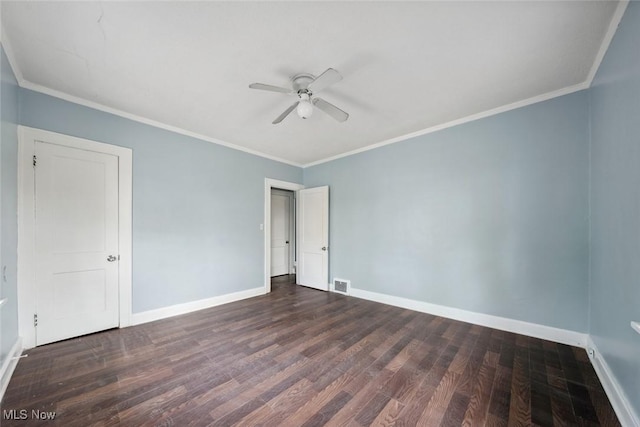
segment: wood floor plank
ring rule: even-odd
[[[466,426],[481,426],[485,424],[489,408],[492,387],[496,369],[484,363],[480,368],[471,393],[469,396],[469,402],[463,419],[461,425]]]
[[[402,403],[394,399],[391,399],[380,412],[376,418],[370,423],[370,426],[383,427],[388,427],[395,426],[397,418],[400,412],[404,407]]]
[[[531,422],[538,425],[549,425],[553,424],[553,416],[551,402],[551,389],[548,383],[544,350],[533,351],[533,349],[530,353],[531,372],[530,383],[531,411]]]
[[[470,399],[467,395],[458,392],[454,392],[448,405],[445,413],[442,420],[441,424],[447,426],[457,426],[462,425],[463,420],[465,415],[466,408],[468,407]]]
[[[267,403],[266,406],[270,407],[273,411],[271,415],[267,416],[261,424],[266,426],[277,425],[281,425],[281,422],[293,412],[294,408],[299,408],[313,396],[317,394],[317,390],[313,389],[312,384],[305,378],[304,378]],[[242,421],[248,425],[258,425],[248,418]]]
[[[427,381],[423,381],[418,387],[413,399],[405,405],[398,415],[396,422],[397,427],[405,427],[416,426],[422,414],[429,403],[435,392],[436,388],[430,385]]]
[[[339,391],[333,398],[317,411],[303,425],[303,427],[321,426],[325,425],[330,418],[338,411],[351,399],[351,395],[343,391]]]
[[[531,384],[529,379],[530,375],[528,359],[521,357],[510,357],[510,363],[513,363],[510,395],[509,416],[508,418],[510,425],[519,426],[528,426],[532,424],[531,415]],[[504,367],[508,369],[509,365]]]
[[[385,394],[380,393],[376,393],[373,397],[358,413],[355,417],[355,421],[362,425],[370,425],[375,419],[382,410],[391,399],[390,397]]]
[[[391,398],[406,403],[412,399],[420,383],[423,379],[423,373],[413,367],[408,363],[398,370],[383,386],[381,392]]]
[[[333,400],[338,395],[346,394],[351,396],[343,390],[345,385],[353,379],[350,374],[343,374],[308,401],[289,417],[283,420],[283,425],[302,425],[308,421],[319,411]]]
[[[0,406],[3,427],[41,425],[37,420],[11,419],[12,410],[54,411],[57,417],[48,424],[68,427],[105,426],[277,426],[311,426],[520,425],[620,425],[584,350],[506,332],[363,300],[292,285],[290,277],[275,278],[270,294],[133,327],[102,332],[27,350],[27,357],[20,360]]]
[[[449,405],[455,391],[455,387],[460,376],[461,375],[453,371],[447,371],[435,391],[425,410],[418,420],[417,425],[422,426],[439,425]]]
[[[353,397],[348,403],[329,420],[327,426],[340,426],[348,424],[353,419],[355,423],[355,417],[362,409],[377,394],[381,386],[395,373],[385,369],[377,371],[372,368],[362,373],[349,384],[345,387],[345,391],[349,392]]]

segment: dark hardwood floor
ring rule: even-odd
[[[238,425],[290,426],[343,425],[355,426],[474,425],[620,425],[583,349],[563,345],[344,296],[291,285],[286,276],[275,280],[270,294],[148,324],[94,334],[33,349],[19,362],[2,403],[2,426],[51,425],[76,426],[105,425],[223,426]],[[56,412],[54,421],[36,421],[31,411]],[[7,419],[21,415],[19,410],[27,410],[27,420]]]

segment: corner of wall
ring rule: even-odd
[[[616,414],[620,422],[624,426],[631,426],[640,427],[640,417],[634,410],[630,402],[623,389],[618,382],[611,369],[594,342],[591,336],[588,337],[588,353],[593,367]]]

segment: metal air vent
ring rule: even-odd
[[[335,278],[334,278],[333,282],[332,291],[340,293],[347,295],[350,293],[350,280]]]

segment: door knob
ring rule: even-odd
[[[113,262],[117,260],[117,257],[113,255],[109,255],[107,258],[108,263],[109,262]]]
[[[320,248],[324,251],[325,251],[328,249],[325,247]]]
[[[284,242],[287,244],[289,244],[289,241]]]

